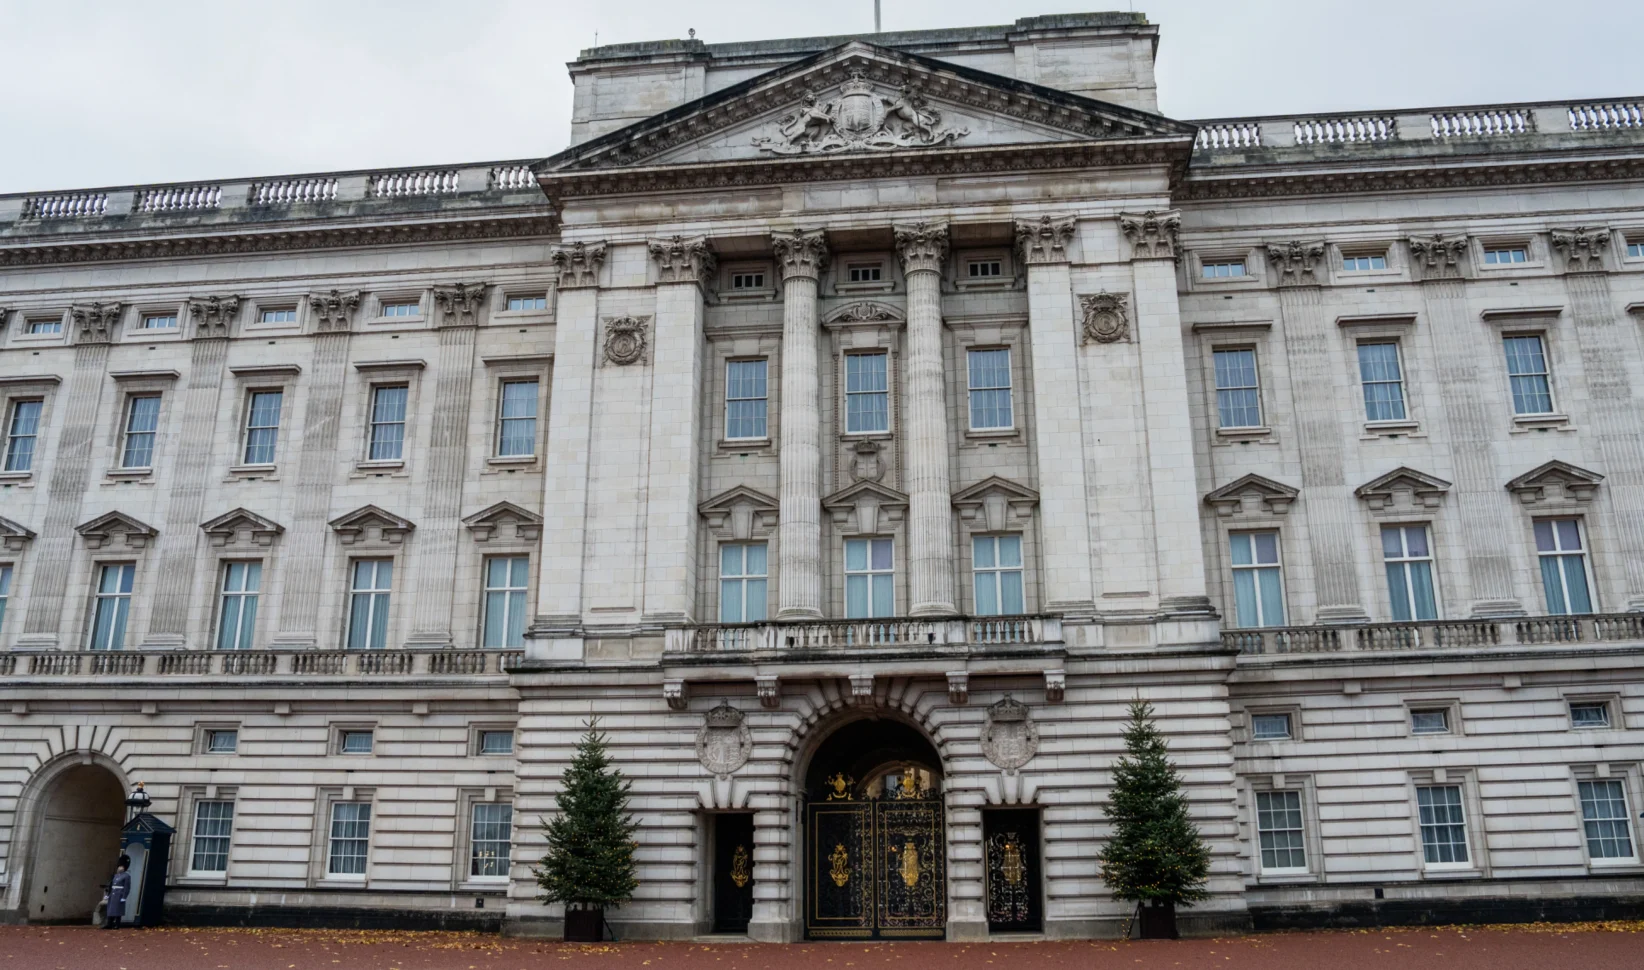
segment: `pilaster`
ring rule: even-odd
[[[821,461],[818,362],[817,282],[829,256],[822,230],[773,233],[772,243],[783,284],[784,301],[779,465],[780,483],[778,537],[779,602],[778,619],[814,619],[822,617],[821,548]]]

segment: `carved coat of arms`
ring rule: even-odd
[[[823,102],[815,92],[806,93],[797,109],[779,120],[776,134],[757,137],[752,142],[757,148],[778,155],[828,154],[842,152],[938,146],[969,134],[968,129],[941,126],[941,115],[913,84],[903,84],[895,96],[883,97],[859,70],[840,86],[840,96]]]
[[[1094,341],[1101,343],[1111,343],[1127,340],[1129,336],[1129,324],[1127,310],[1127,295],[1104,292],[1093,295],[1083,295],[1079,297],[1082,314],[1083,343]]]
[[[982,753],[990,763],[1006,771],[1013,771],[1025,764],[1036,754],[1039,744],[1039,736],[1027,706],[1007,696],[988,708],[981,740]]]
[[[647,329],[648,317],[621,317],[607,320],[605,326],[604,353],[606,361],[621,366],[643,361],[647,350]]]
[[[709,771],[718,776],[727,776],[746,764],[753,749],[751,733],[745,723],[743,713],[727,703],[722,703],[707,713],[703,727],[699,730],[696,740],[696,752],[699,762]]]

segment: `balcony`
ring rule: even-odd
[[[523,651],[448,649],[442,650],[308,651],[94,651],[0,654],[0,679],[113,677],[238,679],[242,678],[317,679],[331,678],[372,682],[464,676],[503,676],[523,659]]]
[[[921,619],[899,618],[703,625],[667,631],[665,650],[672,654],[716,654],[870,648],[953,646],[968,647],[1057,644],[1063,641],[1061,616],[1020,615]]]
[[[1245,655],[1312,654],[1320,653],[1479,650],[1508,647],[1644,641],[1644,613],[1624,613],[1432,621],[1225,630],[1221,635],[1223,646]]]

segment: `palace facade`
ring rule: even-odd
[[[1182,917],[1193,932],[1352,922],[1637,916],[1644,908],[1644,318],[1644,99],[1187,121],[1161,115],[1151,69],[1160,29],[1135,13],[1030,17],[1009,26],[730,44],[672,41],[592,48],[577,58],[571,147],[547,159],[0,196],[0,910],[16,921],[89,919],[114,855],[123,792],[141,780],[176,830],[167,907],[176,919],[558,930],[561,910],[537,903],[530,868],[574,743],[594,717],[634,785],[640,889],[611,919],[623,939],[743,932],[759,940],[1114,936],[1133,911],[1106,891],[1096,861],[1127,702],[1152,702],[1212,854],[1211,897]]]

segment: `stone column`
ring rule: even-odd
[[[909,494],[908,551],[910,601],[909,616],[951,615],[956,612],[952,566],[953,532],[940,287],[941,272],[948,250],[947,226],[922,224],[893,227],[894,239],[908,285],[907,335],[908,347],[902,402],[906,463],[903,482]]]
[[[1086,454],[1081,403],[1077,325],[1074,313],[1067,245],[1077,229],[1074,217],[1055,219],[1047,216],[1037,221],[1018,221],[1015,228],[1019,253],[1027,273],[1034,414],[1034,448],[1038,472],[1043,608],[1048,612],[1087,617],[1094,613],[1095,605],[1085,461]]]
[[[777,620],[819,619],[822,614],[821,551],[821,469],[818,362],[817,281],[827,261],[827,248],[822,230],[773,233],[772,243],[784,286],[784,326],[781,369],[779,554],[778,561],[779,605]]]
[[[694,621],[696,599],[700,423],[703,377],[703,284],[715,270],[715,259],[704,238],[676,238],[650,241],[647,247],[658,271],[654,324],[653,374],[650,413],[645,554],[645,584],[642,619],[647,622],[676,624]]]

